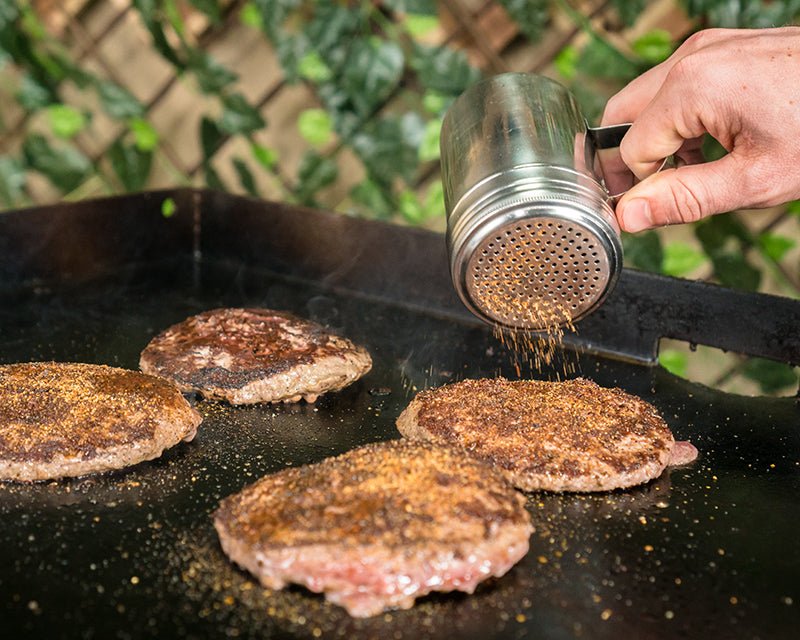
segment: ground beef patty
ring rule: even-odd
[[[697,456],[696,450],[690,443],[675,443],[671,431],[652,405],[619,389],[603,388],[588,380],[578,379],[563,382],[515,381],[498,378],[463,381],[419,393],[397,420],[397,428],[405,437],[455,444],[504,472],[512,483],[523,490],[576,491],[603,491],[641,484],[659,476],[670,461],[674,449],[677,465],[689,462]]]
[[[266,477],[223,501],[213,517],[223,550],[235,562],[255,575],[265,587],[277,589],[289,583],[299,583],[342,606],[354,617],[369,617],[391,608],[410,608],[416,598],[433,591],[473,591],[480,581],[505,574],[527,551],[532,528],[524,497],[513,489],[500,473],[454,448],[430,443],[399,440],[365,446],[312,465],[288,469]]]
[[[171,382],[137,372],[100,365],[44,362],[0,365],[0,480],[34,481],[81,475],[121,468],[158,457],[167,448],[194,437],[201,418]]]
[[[295,402],[303,399],[313,403],[321,393],[342,389],[369,371],[372,363],[368,353],[348,340],[337,336],[315,323],[286,313],[262,309],[223,308],[203,312],[167,329],[152,340],[141,354],[140,365],[142,371],[174,380],[182,390],[198,392],[207,398],[226,400],[233,404],[248,404],[262,402]]]

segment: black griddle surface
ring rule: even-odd
[[[475,595],[437,595],[423,599],[414,609],[360,621],[300,588],[270,593],[225,560],[209,518],[218,501],[267,473],[340,453],[363,443],[399,437],[393,422],[416,390],[466,377],[516,375],[505,351],[487,330],[357,296],[338,294],[317,285],[223,263],[197,264],[181,259],[126,270],[86,284],[31,290],[0,312],[2,361],[37,360],[84,361],[136,368],[139,352],[155,333],[193,313],[219,306],[258,306],[286,309],[324,323],[369,348],[375,362],[373,371],[352,387],[311,404],[233,408],[222,403],[196,402],[205,419],[194,442],[175,447],[158,460],[103,476],[27,486],[0,485],[0,612],[4,637],[165,637],[598,638],[791,638],[798,622],[797,497],[800,493],[798,408],[791,400],[727,397],[678,380],[658,369],[587,357],[572,357],[582,374],[605,386],[618,385],[655,403],[679,438],[690,438],[702,453],[695,465],[671,470],[649,486],[597,496],[531,494],[529,504],[536,528],[528,556],[506,576],[481,586]]]

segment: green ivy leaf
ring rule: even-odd
[[[400,177],[412,183],[418,167],[418,148],[422,140],[425,124],[417,113],[409,112],[400,117],[389,116],[373,120],[352,138],[352,147],[359,156],[367,169],[369,176],[383,187],[389,187],[396,178]]]
[[[550,16],[550,3],[546,0],[501,0],[500,4],[504,6],[506,10],[527,37],[534,42],[538,40],[549,22]]]
[[[796,0],[785,0],[778,2],[766,0],[685,0],[684,4],[690,16],[704,15],[708,26],[730,28],[766,28],[793,23],[800,11],[800,2]]]
[[[116,140],[108,150],[108,157],[115,173],[126,190],[130,192],[141,190],[144,186],[149,176],[152,164],[152,153],[139,150],[135,145],[126,145],[120,140]]]
[[[63,104],[54,104],[47,107],[47,114],[51,130],[56,136],[67,139],[71,138],[78,134],[86,126],[87,120],[83,113],[71,106]]]
[[[248,194],[254,197],[259,197],[259,195],[253,175],[246,163],[241,157],[233,157],[233,165],[236,171],[240,183]]]
[[[177,210],[177,206],[174,199],[170,197],[166,197],[162,202],[161,209],[162,216],[165,218],[170,218],[175,214]]]
[[[660,236],[656,231],[651,230],[642,233],[634,234],[623,233],[622,237],[625,262],[629,265],[645,271],[656,273],[662,273],[662,268],[664,261],[664,253]]]
[[[212,165],[210,161],[204,161],[202,165],[206,187],[222,191],[227,191],[226,187],[223,181]]]
[[[394,214],[394,206],[392,198],[388,190],[373,180],[368,178],[351,189],[350,194],[354,201],[362,205],[366,208],[365,216],[381,219],[388,219]]]
[[[429,187],[425,197],[423,205],[426,219],[445,216],[444,191],[443,185],[441,180],[435,180]]]
[[[303,157],[298,172],[298,182],[295,192],[298,199],[302,204],[315,205],[314,197],[317,192],[334,182],[338,175],[338,167],[332,159],[322,156],[314,151],[308,151]]]
[[[116,119],[124,119],[145,116],[145,110],[142,104],[126,89],[113,82],[105,80],[96,80],[96,89],[106,112],[112,117]]]
[[[201,147],[203,151],[203,157],[207,162],[211,159],[224,139],[225,134],[215,122],[206,117],[203,117],[200,124],[200,133]]]
[[[797,245],[797,241],[791,238],[775,234],[767,233],[763,233],[758,238],[758,243],[763,252],[773,260],[777,262],[781,261],[788,251],[789,251]]]
[[[708,134],[704,134],[701,148],[704,159],[709,162],[720,159],[729,152],[712,136]]]
[[[136,147],[143,152],[153,151],[158,146],[159,140],[159,135],[155,128],[146,120],[142,118],[132,118],[128,124],[130,129],[134,137]]]
[[[182,70],[185,68],[185,64],[181,59],[177,52],[173,49],[168,40],[164,31],[159,14],[160,4],[162,0],[133,0],[133,4],[151,35],[154,47],[163,57],[174,65],[177,69]]]
[[[400,46],[396,43],[375,38],[361,38],[352,44],[345,68],[340,79],[340,83],[357,114],[367,117],[390,94],[399,83],[404,67],[404,54]]]
[[[179,37],[182,42],[185,38],[186,30],[182,14],[177,5],[175,0],[162,0],[161,5],[163,14],[166,16],[168,23]]]
[[[635,40],[632,44],[633,51],[648,63],[653,65],[658,64],[668,58],[674,50],[674,45],[670,33],[662,29],[654,29],[644,34]]]
[[[59,100],[55,90],[47,84],[41,82],[30,74],[25,73],[22,77],[19,89],[16,94],[17,102],[25,109],[29,111],[37,111],[45,107],[50,104],[57,103]]]
[[[421,83],[426,90],[432,90],[444,95],[457,96],[480,78],[480,72],[469,65],[467,58],[463,52],[443,47],[432,47],[416,44],[413,49],[410,65],[417,74]]]
[[[702,265],[707,262],[706,256],[700,251],[688,244],[679,242],[675,242],[667,245],[664,249],[664,256],[662,269],[665,274],[678,277],[686,275],[692,272]]]
[[[452,102],[452,97],[444,95],[434,90],[428,90],[424,92],[422,99],[423,107],[427,113],[437,116],[443,114]]]
[[[632,26],[636,21],[638,17],[643,11],[647,4],[647,0],[612,0],[611,3],[626,26]]]
[[[688,366],[688,357],[686,353],[671,349],[666,349],[659,352],[658,359],[661,366],[672,374],[682,378],[687,378]]]
[[[297,65],[297,72],[300,77],[315,83],[320,83],[328,81],[332,78],[332,71],[317,51],[310,51],[301,57]]]
[[[398,200],[398,207],[400,212],[404,219],[412,224],[417,225],[424,221],[425,217],[425,210],[414,192],[406,189],[400,193]]]
[[[440,135],[442,124],[442,119],[436,119],[426,123],[422,139],[419,148],[419,158],[420,162],[427,162],[439,159],[439,151]]]
[[[250,147],[251,154],[262,167],[268,170],[272,170],[276,166],[278,159],[278,155],[275,150],[253,142]]]
[[[714,276],[725,286],[752,291],[757,291],[761,280],[761,272],[749,263],[740,251],[718,252],[711,256],[711,260],[714,267]]]
[[[223,89],[237,80],[238,76],[234,73],[218,62],[211,56],[201,50],[192,50],[187,61],[187,69],[194,73],[200,87],[203,92],[209,94],[217,94]]]
[[[0,199],[7,207],[13,207],[20,203],[23,196],[26,180],[25,166],[17,159],[7,155],[0,156]]]
[[[554,66],[560,75],[567,80],[572,80],[575,76],[577,72],[577,66],[579,58],[579,53],[577,48],[573,45],[569,44],[562,49],[556,56],[554,60]]]
[[[303,2],[303,0],[252,0],[252,4],[257,8],[261,15],[261,24],[268,36],[274,39],[275,35],[281,32],[288,17],[294,9],[298,8]]]
[[[254,28],[260,28],[262,23],[261,20],[261,14],[258,8],[254,2],[247,2],[242,8],[239,15],[240,22],[246,26]]]
[[[631,80],[639,74],[640,70],[638,66],[624,55],[610,43],[598,37],[592,37],[580,53],[576,67],[581,73],[593,78],[607,78],[619,80],[626,82]]]
[[[92,165],[88,158],[77,149],[71,146],[52,147],[45,137],[39,134],[32,134],[23,142],[23,155],[28,166],[44,175],[58,188],[63,192],[69,192],[82,183],[92,170]]]
[[[735,242],[738,248],[752,247],[755,243],[751,233],[735,214],[723,214],[704,219],[695,225],[694,229],[695,235],[701,243],[705,251],[709,256],[729,250],[731,242]]]
[[[207,16],[213,24],[218,24],[221,20],[221,11],[217,0],[190,0],[191,4]]]
[[[325,59],[329,66],[336,67],[340,65],[348,54],[348,50],[354,46],[358,46],[367,39],[364,34],[370,32],[370,25],[368,19],[368,10],[356,3],[343,3],[327,1],[314,3],[312,18],[307,23],[303,30],[303,34],[309,43],[309,50],[316,51]]]
[[[798,377],[797,370],[789,365],[759,358],[750,358],[745,365],[743,369],[743,373],[745,377],[758,383],[762,392],[766,394],[773,394],[784,389],[797,387],[798,383]]]
[[[434,15],[412,14],[407,14],[403,20],[403,24],[406,30],[412,38],[418,39],[434,31],[440,26],[440,22],[438,16]]]
[[[325,110],[316,108],[303,110],[299,116],[297,121],[298,129],[302,137],[311,144],[318,147],[323,146],[331,140],[333,131],[331,117]]]
[[[393,12],[409,14],[435,15],[437,11],[437,3],[433,0],[382,0],[381,4]]]
[[[224,108],[222,116],[219,122],[220,129],[232,135],[240,133],[251,133],[264,127],[266,123],[257,110],[247,102],[246,98],[240,94],[231,94],[223,97]]]

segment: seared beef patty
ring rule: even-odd
[[[262,309],[224,308],[203,312],[167,329],[152,340],[141,354],[140,367],[144,372],[172,379],[183,391],[196,391],[208,398],[226,400],[233,404],[246,404],[262,402],[294,402],[303,399],[313,403],[320,394],[341,389],[367,373],[371,367],[371,358],[365,350],[346,339],[336,336],[317,324],[286,313]]]
[[[223,500],[213,518],[224,552],[235,562],[255,575],[264,586],[277,589],[289,583],[300,583],[346,609],[354,617],[372,616],[391,608],[410,608],[416,598],[433,591],[459,590],[471,593],[479,582],[491,576],[502,576],[526,553],[532,528],[524,497],[513,489],[498,472],[452,447],[400,440],[364,446],[316,464],[280,471]]]
[[[603,388],[591,381],[580,378],[563,382],[515,381],[499,378],[463,381],[420,392],[397,419],[397,428],[405,437],[458,445],[474,456],[503,471],[511,483],[524,490],[575,491],[603,491],[641,484],[659,476],[669,463],[675,443],[670,429],[652,405],[619,389]],[[680,443],[680,464],[696,458],[696,449],[688,443]]]
[[[45,362],[0,365],[0,480],[34,481],[81,475],[121,468],[160,456],[163,451],[183,440],[191,441],[202,418],[188,403],[173,383],[137,372],[100,365]]]

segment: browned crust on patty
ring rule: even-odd
[[[208,398],[226,400],[234,404],[307,400],[313,402],[321,393],[342,389],[369,371],[372,363],[368,353],[348,340],[333,334],[320,325],[288,313],[262,309],[221,308],[203,312],[170,327],[152,339],[141,354],[140,367],[144,372],[172,379],[182,390],[197,392]]]
[[[432,590],[473,589],[476,583],[492,575],[503,575],[527,550],[532,527],[523,496],[514,490],[498,472],[452,447],[400,440],[367,445],[322,462],[274,473],[222,501],[213,518],[224,550],[236,563],[252,572],[267,586],[278,588],[289,582],[301,583],[347,608],[352,615],[372,615],[388,607],[410,607],[415,598]],[[450,570],[464,582],[448,583]]]
[[[171,382],[137,372],[100,365],[73,363],[37,362],[0,366],[0,479],[30,481],[82,475],[124,467],[157,457],[167,448],[194,437],[201,418]]]
[[[671,431],[652,405],[619,389],[601,387],[591,381],[580,378],[564,382],[514,381],[498,378],[463,381],[419,393],[397,420],[397,428],[406,437],[459,445],[475,456],[502,470],[515,486],[528,491],[604,491],[644,483],[660,475],[669,460],[674,441]]]

